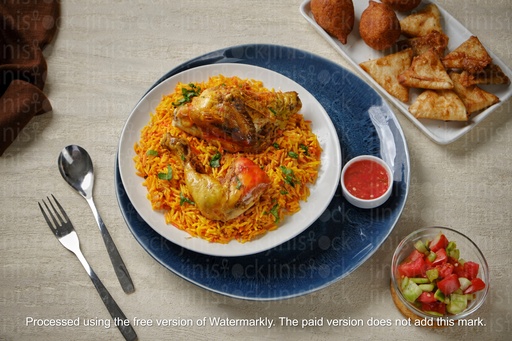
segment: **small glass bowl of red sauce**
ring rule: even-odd
[[[360,208],[374,208],[379,206],[386,202],[391,195],[393,182],[393,175],[389,166],[381,159],[377,157],[369,155],[362,155],[354,158],[347,162],[343,168],[341,175],[341,185],[343,194],[349,203]]]

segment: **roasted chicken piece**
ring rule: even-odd
[[[289,117],[301,109],[302,104],[296,92],[280,92],[270,91],[262,93],[253,91],[247,87],[232,87],[222,85],[206,89],[188,103],[182,104],[174,110],[173,125],[194,136],[205,140],[218,142],[226,150],[230,152],[242,152],[257,153],[262,151],[271,144],[276,130],[284,127]]]
[[[173,152],[177,153],[184,166],[184,176],[186,185],[197,207],[204,217],[214,220],[227,221],[237,217],[254,205],[269,185],[270,180],[267,174],[252,161],[245,157],[237,157],[230,166],[225,177],[221,179],[217,179],[208,174],[204,174],[204,169],[189,148],[188,142],[184,139],[172,137],[170,134],[166,134],[160,143]]]

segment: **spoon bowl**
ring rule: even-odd
[[[87,151],[81,147],[76,145],[69,145],[63,149],[59,156],[58,160],[59,170],[63,178],[67,181],[69,185],[82,195],[85,198],[92,197],[92,193],[94,182],[93,163]]]

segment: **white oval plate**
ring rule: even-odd
[[[118,154],[119,173],[129,199],[138,213],[151,228],[168,240],[187,249],[208,255],[233,257],[258,253],[282,244],[307,229],[324,211],[332,199],[338,186],[341,169],[341,152],[338,137],[333,123],[320,103],[304,88],[290,79],[276,72],[264,68],[243,64],[234,64],[227,63],[208,65],[190,69],[169,78],[159,84],[149,91],[137,104],[129,116],[121,133]],[[192,237],[187,233],[171,225],[166,224],[163,212],[153,210],[147,196],[147,189],[142,185],[143,179],[136,174],[133,158],[135,157],[134,146],[139,140],[141,130],[150,121],[150,113],[154,112],[164,95],[171,93],[179,81],[185,83],[202,81],[219,74],[261,80],[265,87],[285,91],[297,91],[303,105],[300,112],[308,120],[312,121],[312,130],[316,135],[323,150],[321,156],[321,165],[317,182],[310,187],[310,195],[306,202],[301,202],[301,210],[293,215],[286,218],[279,228],[266,234],[260,238],[243,244],[235,241],[226,244],[212,243],[202,239]]]

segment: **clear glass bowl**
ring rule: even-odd
[[[398,267],[404,260],[414,249],[414,244],[419,240],[425,241],[432,240],[441,232],[446,236],[448,240],[456,243],[457,247],[460,251],[460,258],[478,263],[479,267],[478,277],[482,279],[486,285],[484,289],[475,293],[476,298],[468,302],[468,307],[462,312],[458,314],[445,314],[442,318],[456,320],[465,318],[476,311],[484,302],[488,294],[490,283],[489,268],[485,258],[478,246],[469,238],[463,234],[451,228],[434,226],[436,227],[431,227],[423,228],[412,233],[406,237],[400,242],[395,251],[392,259],[391,270],[391,289],[396,292],[396,296],[400,302],[400,306],[404,306],[412,313],[421,318],[435,318],[439,316],[429,314],[419,309],[404,298],[400,289],[400,284],[401,278],[398,272]]]

